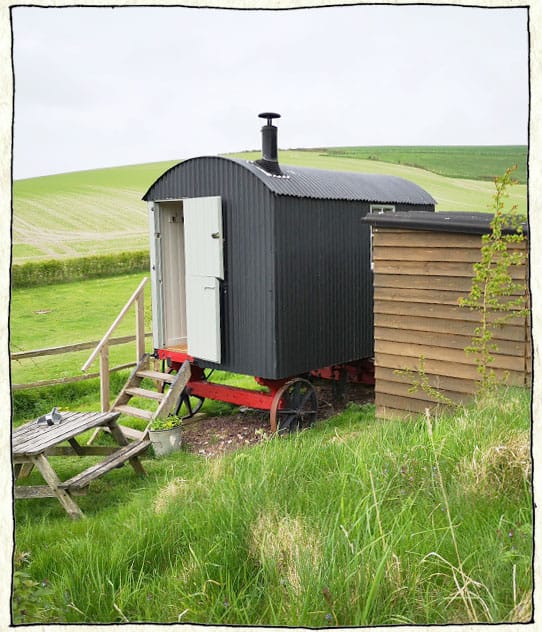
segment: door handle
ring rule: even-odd
[[[220,237],[220,233],[218,232],[214,232],[216,233],[212,233],[211,236],[214,239],[219,239]]]

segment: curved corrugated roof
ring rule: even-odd
[[[334,171],[295,166],[279,165],[284,175],[278,176],[269,174],[253,162],[240,159],[213,156],[213,157],[192,158],[176,165],[162,175],[148,190],[143,199],[148,200],[154,186],[174,170],[178,169],[188,162],[213,159],[233,162],[240,165],[253,174],[270,190],[277,195],[305,198],[361,201],[379,203],[399,203],[425,205],[432,205],[436,203],[432,196],[420,186],[400,177],[377,174],[366,174],[354,172]]]

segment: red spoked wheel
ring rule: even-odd
[[[301,378],[297,378],[288,382],[277,391],[274,397],[270,411],[270,419],[271,431],[282,435],[310,427],[317,418],[317,398],[315,389],[309,381]]]

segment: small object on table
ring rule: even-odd
[[[58,407],[53,407],[50,413],[40,416],[37,421],[37,425],[51,426],[57,424],[61,423],[62,419],[62,415],[58,411]]]

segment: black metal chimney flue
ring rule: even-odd
[[[280,114],[271,112],[265,112],[258,115],[261,118],[267,119],[267,124],[262,127],[262,158],[254,162],[268,173],[279,176],[283,175],[278,162],[277,127],[272,124],[273,118],[280,118]]]

